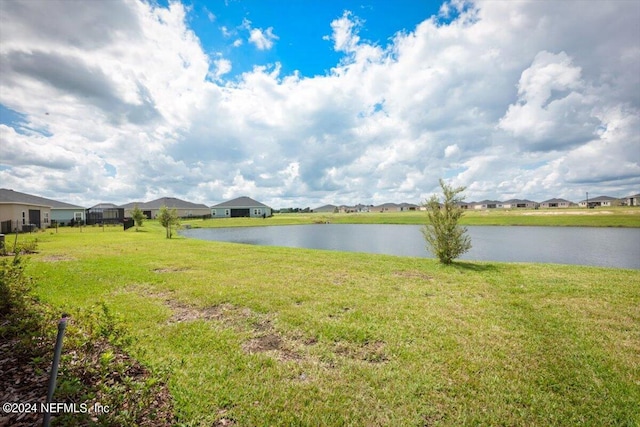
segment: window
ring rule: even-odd
[[[230,213],[229,209],[226,209],[225,212],[225,216],[229,216],[230,214]]]
[[[49,213],[45,212],[44,215],[44,223],[47,224],[49,223]]]
[[[26,223],[26,215],[24,211],[22,213],[22,225],[25,225]]]
[[[77,223],[77,221],[82,221],[82,212],[74,212],[74,219]]]

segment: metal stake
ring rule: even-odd
[[[50,422],[51,414],[48,405],[52,402],[55,389],[59,362],[61,353],[64,334],[68,319],[68,315],[64,313],[58,324],[58,331],[54,353],[54,357],[51,370],[46,403],[47,405],[47,410],[44,415],[43,426],[48,427],[50,426]]]

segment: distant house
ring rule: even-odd
[[[574,205],[574,203],[568,200],[563,199],[559,198],[551,198],[553,199],[546,200],[540,203],[540,207],[543,208],[569,208],[570,206]]]
[[[538,203],[534,201],[523,199],[511,199],[506,201],[502,202],[503,208],[510,209],[534,209],[538,207]]]
[[[629,196],[624,199],[627,206],[640,206],[640,194],[634,194],[636,195]]]
[[[338,207],[336,205],[328,204],[323,206],[313,209],[313,212],[320,213],[333,213],[338,211]]]
[[[110,203],[100,203],[86,210],[86,225],[107,224],[118,224],[124,222],[124,209]]]
[[[473,205],[473,209],[490,209],[503,208],[503,202],[492,200],[482,200],[484,201],[477,202]]]
[[[149,219],[155,219],[162,207],[166,207],[169,209],[175,209],[178,217],[183,218],[210,216],[211,212],[209,207],[203,204],[198,204],[171,197],[164,197],[148,202],[133,202],[120,206],[124,211],[125,217],[131,217],[134,209],[136,205],[145,215]]]
[[[396,212],[400,211],[400,205],[393,203],[385,203],[380,205],[372,207],[370,211],[377,212]]]
[[[408,203],[401,203],[399,206],[400,211],[417,211],[419,208],[419,206],[414,204]]]
[[[580,207],[587,207],[587,204],[589,208],[597,207],[607,207],[620,206],[622,203],[620,199],[615,198],[607,196],[599,196],[594,198],[589,198],[588,201],[586,200],[581,201],[579,204]]]
[[[0,189],[0,232],[3,234],[10,233],[14,231],[29,231],[34,228],[45,228],[50,225],[51,213],[51,200],[8,189]]]
[[[210,208],[212,218],[246,217],[261,217],[263,218],[272,216],[272,208],[262,203],[245,196],[238,198],[215,205]]]

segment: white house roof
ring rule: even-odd
[[[20,192],[9,189],[4,189],[0,189],[0,203],[6,203],[27,204],[51,207],[53,209],[84,209],[83,207],[53,200]]]
[[[243,196],[244,197],[239,197],[235,199],[220,203],[211,207],[213,208],[256,208],[254,207],[268,208],[268,206],[249,197]]]

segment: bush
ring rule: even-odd
[[[422,230],[424,237],[428,244],[430,250],[439,260],[442,264],[451,264],[453,260],[468,251],[471,247],[470,239],[466,234],[466,228],[460,227],[457,223],[464,213],[459,204],[463,199],[459,194],[465,190],[465,187],[452,188],[441,179],[439,180],[443,192],[444,200],[442,206],[435,194],[424,204],[427,208],[428,222]]]

